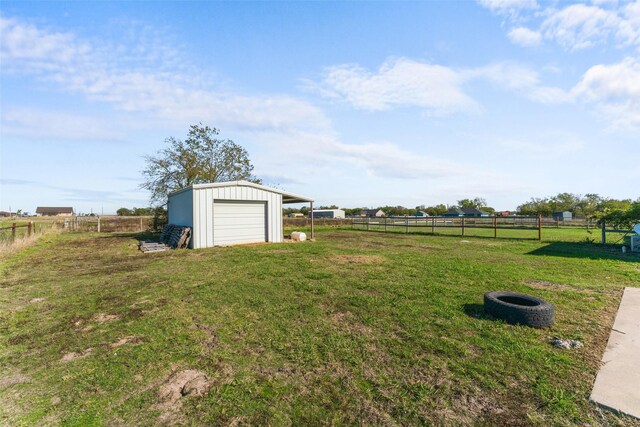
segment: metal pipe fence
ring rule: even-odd
[[[542,228],[546,226],[555,227],[557,221],[539,216],[480,217],[447,217],[440,216],[436,217],[391,217],[369,218],[353,218],[351,224],[353,230],[414,233],[438,234],[438,230],[459,229],[462,237],[470,229],[482,229],[493,230],[493,237],[497,238],[500,230],[524,230],[535,231],[537,240],[542,239]]]

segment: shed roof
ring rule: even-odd
[[[71,213],[72,215],[73,211],[73,207],[37,207],[36,212],[36,213],[45,214]]]
[[[306,197],[274,188],[261,185],[244,180],[237,181],[222,182],[210,183],[196,184],[170,193],[169,196],[174,195],[187,190],[194,189],[216,188],[223,187],[234,187],[241,186],[254,188],[281,194],[283,203],[298,203],[313,202],[314,199]]]

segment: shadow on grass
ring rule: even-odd
[[[101,238],[127,238],[139,240],[150,241],[159,241],[160,236],[160,232],[145,231],[143,232],[114,232],[102,233],[98,236]]]
[[[461,306],[463,311],[466,315],[475,319],[482,320],[495,320],[493,317],[485,312],[483,304],[464,304]]]
[[[547,256],[565,257],[570,258],[585,258],[597,260],[607,259],[628,262],[640,262],[640,254],[636,253],[622,253],[620,246],[615,245],[602,245],[590,243],[554,242],[527,253],[528,255]]]

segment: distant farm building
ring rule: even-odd
[[[313,199],[246,181],[233,181],[216,183],[196,184],[169,194],[168,201],[168,220],[170,224],[192,227],[191,248],[202,248],[223,245],[263,242],[280,242],[284,241],[283,230],[283,204],[292,203],[310,203],[312,208]]]
[[[36,216],[73,216],[73,207],[37,207],[36,212]]]
[[[383,217],[385,216],[385,212],[383,210],[379,209],[365,209],[361,211],[360,216],[363,217]]]
[[[452,207],[447,210],[444,214],[445,217],[488,217],[491,215],[488,213],[475,208],[460,208]]]
[[[415,214],[416,217],[427,217],[430,215],[426,212],[422,211],[417,211]]]
[[[319,210],[314,210],[313,213],[313,217],[316,218],[345,219],[345,211],[341,209],[321,209]]]
[[[5,211],[0,211],[0,217],[10,217],[13,215],[9,212]]]
[[[572,212],[568,211],[558,211],[552,213],[552,218],[557,221],[570,221],[574,218]]]

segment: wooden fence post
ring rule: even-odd
[[[140,221],[140,232],[144,231],[143,230],[143,220],[141,216]]]
[[[542,239],[541,231],[542,229],[542,225],[541,214],[538,214],[538,234],[538,240],[541,241]]]
[[[385,217],[384,220],[384,231],[387,232],[387,217]]]
[[[435,234],[435,218],[432,218],[432,234]]]
[[[497,218],[495,215],[493,219],[494,231],[494,238],[497,238]]]
[[[461,226],[462,236],[466,235],[465,234],[465,219],[466,218],[462,217]]]
[[[409,227],[409,223],[407,215],[405,218],[405,232],[408,233]]]
[[[606,244],[606,224],[604,219],[602,219],[601,228],[601,244]]]
[[[12,241],[15,241],[16,235],[16,223],[14,223],[16,222],[12,223]]]
[[[100,216],[98,216],[97,231],[99,234],[101,231],[101,221]]]
[[[28,237],[30,237],[32,233],[32,224],[31,220],[28,224],[27,229],[27,233]]]

